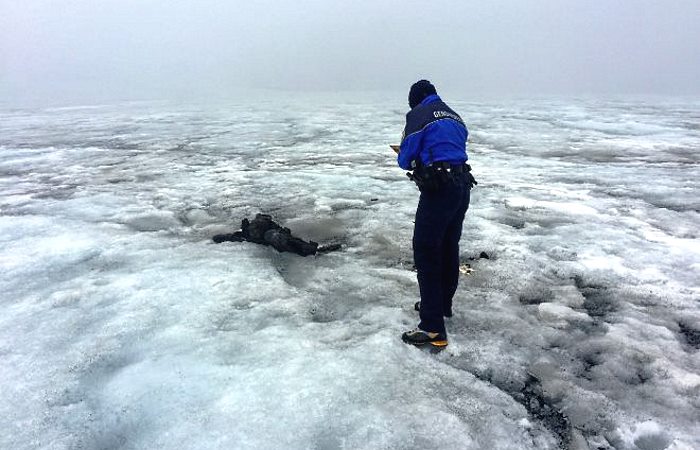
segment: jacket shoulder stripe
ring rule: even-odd
[[[404,137],[403,140],[404,140],[411,136],[419,133],[425,130],[429,126],[441,121],[446,120],[452,120],[457,122],[464,126],[464,124],[462,121],[458,121],[450,117],[443,117],[445,118],[440,118],[432,121],[426,124],[420,129],[409,134]]]

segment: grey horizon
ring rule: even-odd
[[[431,78],[439,88],[465,96],[480,94],[700,94],[700,3],[683,0],[670,3],[624,0],[613,2],[551,1],[444,2],[427,6],[419,1],[365,0],[343,4],[313,0],[282,4],[268,0],[251,4],[214,0],[199,2],[78,1],[62,3],[37,0],[18,2],[3,0],[0,6],[0,101],[41,101],[221,97],[234,96],[251,89],[278,89],[292,91],[390,90],[403,92],[416,78]]]

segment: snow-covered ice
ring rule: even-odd
[[[404,98],[379,95],[357,98],[282,95],[232,104],[186,105],[163,102],[122,103],[92,107],[0,110],[0,430],[0,449],[231,449],[437,448],[442,449],[700,449],[700,102],[692,99],[551,99],[469,102],[446,98],[471,126],[470,155],[477,180],[461,243],[461,258],[475,270],[461,277],[446,351],[434,356],[401,343],[400,333],[418,323],[412,305],[418,298],[410,246],[417,191],[397,166],[388,145],[398,141],[403,124]],[[242,218],[268,212],[303,238],[344,244],[341,252],[305,258],[246,243],[212,244],[212,235],[237,229]]]

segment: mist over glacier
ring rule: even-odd
[[[397,166],[388,144],[399,142],[405,107],[396,97],[300,95],[204,105],[163,102],[131,102],[79,107],[0,110],[0,374],[0,449],[169,448],[198,449],[231,448],[678,449],[700,448],[700,219],[700,100],[658,97],[647,99],[546,98],[511,102],[446,100],[464,117],[470,129],[470,158],[477,180],[461,243],[461,259],[475,270],[461,278],[455,301],[455,315],[447,324],[450,346],[435,356],[401,343],[399,334],[418,323],[412,307],[418,294],[410,244],[418,192]],[[305,259],[248,243],[212,244],[212,235],[237,229],[242,218],[266,212],[308,240],[343,243],[343,251]]]

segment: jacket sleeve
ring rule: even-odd
[[[416,132],[406,136],[405,136],[400,145],[400,151],[397,158],[398,164],[403,170],[412,170],[411,162],[419,158],[419,155],[422,138],[422,132]]]

